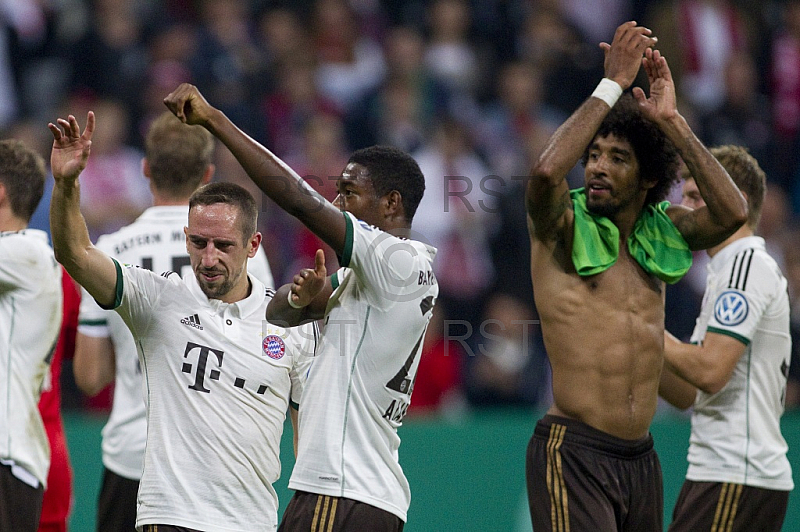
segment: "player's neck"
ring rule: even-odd
[[[723,249],[734,242],[740,239],[752,236],[755,234],[753,229],[746,223],[745,223],[732,235],[718,245],[707,249],[707,253],[710,258],[712,258]]]
[[[635,225],[644,210],[644,198],[642,198],[642,204],[635,204],[631,203],[610,217],[609,218],[617,227],[619,231],[621,241],[626,241],[632,232]]]
[[[0,231],[5,232],[10,232],[21,231],[27,228],[27,222],[16,216],[7,208],[3,209],[0,209]]]
[[[161,207],[164,206],[188,206],[189,202],[189,197],[177,197],[171,196],[156,192],[151,190],[153,193],[153,206]]]
[[[396,226],[384,229],[388,233],[399,238],[408,239],[412,239],[411,228],[407,226]]]

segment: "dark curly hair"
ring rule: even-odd
[[[600,125],[594,138],[613,135],[630,143],[640,167],[640,179],[656,181],[656,185],[649,190],[646,199],[646,204],[653,204],[664,200],[672,187],[679,179],[679,156],[676,148],[658,126],[643,116],[636,101],[630,92],[626,92],[617,102]],[[587,163],[590,143],[583,155],[582,160],[583,166]]]
[[[416,161],[408,154],[396,148],[389,146],[372,146],[353,152],[348,163],[356,163],[365,167],[368,171],[376,196],[380,198],[394,190],[398,191],[401,196],[406,220],[410,224],[424,193],[425,187],[425,179]]]

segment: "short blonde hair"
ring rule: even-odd
[[[171,196],[189,196],[200,184],[206,170],[212,162],[214,146],[214,137],[202,126],[185,124],[168,110],[153,121],[146,136],[145,153],[150,170],[153,186],[158,190]]]
[[[709,150],[725,169],[741,192],[746,195],[748,206],[748,226],[755,230],[759,222],[766,191],[766,176],[758,162],[745,147],[733,145],[722,145]]]

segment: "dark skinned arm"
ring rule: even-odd
[[[331,281],[326,274],[324,251],[318,249],[315,256],[315,269],[307,268],[300,271],[293,279],[293,283],[285,284],[278,289],[275,296],[268,305],[266,312],[266,317],[269,322],[282,327],[290,327],[310,322],[324,317],[328,301],[333,291]],[[290,292],[293,302],[297,308],[289,304],[288,300]]]
[[[339,209],[334,206],[314,190],[282,160],[242,131],[220,111],[209,104],[194,85],[183,83],[165,99],[164,104],[184,123],[201,125],[214,135],[231,151],[248,175],[263,192],[281,208],[299,220],[339,254],[343,253],[346,230],[346,223]]]
[[[560,238],[568,220],[567,213],[571,211],[571,204],[566,176],[578,161],[595,135],[599,126],[610,110],[609,105],[599,98],[589,97],[558,129],[549,140],[540,157],[533,167],[526,191],[526,202],[531,235],[542,241]],[[632,84],[641,66],[644,51],[655,44],[656,39],[650,37],[650,29],[636,26],[635,22],[626,22],[618,27],[611,44],[601,43],[605,55],[604,68],[606,77],[618,83],[623,90]]]
[[[650,98],[645,98],[642,88],[634,88],[633,93],[644,115],[657,124],[669,139],[673,142],[692,175],[707,206],[693,211],[679,206],[670,207],[668,214],[692,250],[708,248],[720,243],[737,230],[747,220],[747,205],[745,199],[725,170],[696,136],[677,109],[674,84],[668,64],[659,51],[647,49],[643,64],[650,83]]]

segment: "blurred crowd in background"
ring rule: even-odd
[[[795,350],[786,400],[787,408],[800,408],[800,100],[800,0],[318,0],[4,0],[0,2],[0,134],[23,140],[48,159],[52,138],[45,124],[72,113],[83,122],[89,108],[98,116],[92,156],[82,178],[82,207],[93,239],[133,221],[152,201],[141,167],[143,139],[151,120],[165,109],[161,100],[182,82],[190,82],[246,132],[282,158],[329,200],[335,196],[335,181],[352,150],[375,144],[392,144],[413,154],[426,177],[427,191],[413,222],[417,237],[439,248],[436,270],[441,296],[425,345],[410,414],[436,413],[453,414],[484,405],[548,406],[549,375],[529,277],[529,247],[523,198],[523,177],[556,127],[590,94],[603,75],[601,41],[610,42],[618,24],[632,19],[652,29],[677,81],[679,108],[706,145],[737,144],[746,146],[766,171],[769,187],[759,231],[790,282]],[[260,197],[260,229],[277,284],[286,283],[299,268],[313,266],[315,249],[325,246],[304,227],[263,198],[225,147],[217,146],[216,179],[238,182]],[[686,341],[690,336],[705,285],[706,254],[697,252],[691,274],[667,290],[667,329]],[[90,400],[65,381],[65,407],[108,408],[109,393]],[[31,225],[47,230],[48,191]],[[572,186],[582,186],[582,168],[570,175]],[[329,272],[336,268],[335,255],[328,250]],[[681,201],[677,187],[670,199]]]

